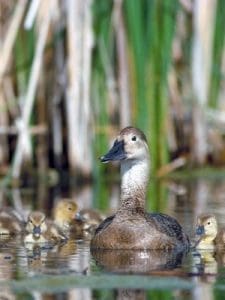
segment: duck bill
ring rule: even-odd
[[[205,233],[204,226],[201,225],[197,227],[196,230],[196,235],[203,235]]]
[[[41,230],[40,226],[35,226],[33,230],[33,235],[37,238],[40,236],[41,232]]]
[[[124,147],[124,141],[120,141],[116,140],[113,145],[109,152],[104,155],[105,156],[100,157],[101,162],[106,163],[110,161],[118,161],[126,159],[126,155]]]

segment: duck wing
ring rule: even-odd
[[[182,243],[183,243],[188,246],[189,246],[190,242],[188,237],[184,232],[181,225],[180,225],[176,219],[168,215],[161,213],[146,213],[146,219],[152,219],[157,227],[158,230],[163,233],[171,237],[175,238]]]
[[[106,219],[102,221],[98,227],[96,228],[95,233],[96,234],[108,227],[112,222],[115,216],[116,215],[113,215],[106,218]]]

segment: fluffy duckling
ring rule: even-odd
[[[77,214],[84,223],[84,230],[89,232],[92,233],[93,233],[98,226],[105,218],[98,210],[90,208],[86,208],[81,210],[80,210],[78,214]]]
[[[223,229],[220,229],[217,235],[215,240],[216,248],[219,250],[224,250],[225,248],[225,228],[221,228]]]
[[[122,180],[121,183],[121,204],[116,214],[105,219],[96,230],[95,234],[91,241],[91,249],[135,249],[139,250],[154,249],[175,249],[179,251],[186,251],[189,247],[189,240],[187,236],[184,232],[180,224],[173,218],[165,214],[157,213],[146,213],[145,206],[146,193],[149,179],[150,163],[149,151],[147,141],[143,132],[136,128],[132,127],[126,127],[120,133],[108,153],[101,157],[101,162],[120,161],[120,167]]]
[[[204,250],[214,250],[216,243],[216,238],[218,231],[218,226],[217,221],[214,215],[212,214],[203,214],[197,217],[196,231],[196,235],[200,237],[195,246],[197,248],[195,249]]]
[[[24,242],[27,243],[49,243],[47,242],[54,243],[61,242],[66,240],[66,237],[60,230],[52,221],[46,220],[46,217],[44,213],[39,211],[34,211],[29,214],[27,223],[25,228],[26,230],[26,234],[24,238]]]
[[[24,230],[24,223],[22,219],[14,210],[9,208],[5,208],[0,210],[0,236],[11,236],[21,234]]]
[[[62,200],[61,200],[55,205],[53,213],[54,217],[54,221],[57,226],[62,230],[67,237],[72,235],[77,237],[78,236],[82,236],[84,228],[84,223],[82,219],[77,217],[76,216],[78,209],[78,208],[77,204],[73,201],[69,199],[64,199]]]

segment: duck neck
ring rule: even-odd
[[[149,177],[149,164],[148,160],[138,161],[133,160],[129,161],[123,161],[121,164],[121,203],[120,208],[118,212],[120,214],[127,214],[139,212],[144,212],[145,208],[146,193]]]

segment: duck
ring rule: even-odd
[[[1,209],[0,210],[0,236],[2,237],[6,237],[18,235],[22,234],[22,233],[24,230],[24,222],[22,218],[14,209],[8,208],[3,208]]]
[[[26,233],[25,231],[24,242],[27,243],[41,244],[44,243],[54,243],[63,242],[67,240],[66,236],[65,236],[53,221],[49,220],[47,220],[46,216],[43,212],[39,211],[33,211],[28,215],[28,219],[25,227]]]
[[[110,249],[145,250],[149,249],[156,250],[155,249],[185,251],[189,249],[190,243],[189,239],[182,227],[174,217],[161,213],[149,213],[145,211],[146,194],[148,185],[150,169],[150,156],[146,136],[140,129],[130,126],[121,130],[112,147],[107,153],[100,158],[101,162],[106,163],[112,161],[120,161],[121,187],[121,203],[115,215],[110,216],[103,221],[97,228],[92,239],[90,244],[91,250],[100,249]]]
[[[84,231],[87,232],[94,233],[95,230],[98,226],[105,218],[105,216],[100,212],[96,209],[90,208],[83,208],[76,214],[76,218],[81,219],[84,223]]]
[[[215,245],[215,241],[218,231],[218,226],[217,221],[215,215],[211,214],[202,214],[197,217],[196,228],[196,236],[199,237],[196,243],[195,248],[199,250],[214,250],[216,243]]]
[[[225,248],[225,229],[224,227],[220,229],[216,237],[215,242],[215,243],[217,250],[224,250]]]
[[[76,237],[80,237],[83,235],[84,227],[84,221],[78,212],[78,207],[77,203],[72,200],[64,198],[57,202],[53,210],[53,216],[55,224],[58,226],[67,237],[71,237],[71,235]]]

